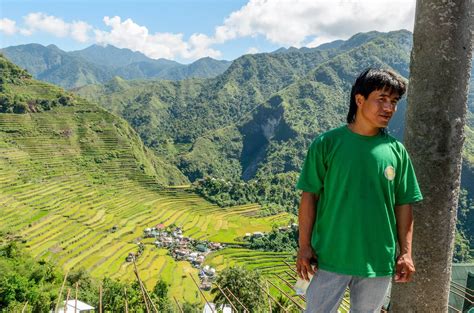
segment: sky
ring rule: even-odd
[[[231,60],[248,53],[270,52],[282,47],[314,47],[326,42],[349,38],[356,33],[375,30],[383,32],[402,29],[413,31],[415,8],[415,0],[192,0],[0,0],[0,48],[30,43],[53,44],[66,51],[81,50],[93,44],[104,46],[108,44],[141,52],[151,58],[164,58],[188,64],[202,57]]]

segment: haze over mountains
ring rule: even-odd
[[[210,58],[203,58],[187,65],[164,59],[152,59],[139,52],[134,52],[128,49],[120,49],[110,45],[105,46],[93,45],[82,50],[66,52],[53,45],[44,46],[39,44],[28,44],[9,47],[0,50],[9,60],[27,70],[36,78],[70,89],[90,84],[103,83],[117,76],[127,79],[144,79],[155,78],[171,80],[178,80],[196,77],[206,78],[215,76],[222,73],[227,69],[231,62],[227,61],[221,61]]]

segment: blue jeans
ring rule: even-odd
[[[321,270],[317,270],[306,292],[306,302],[307,304],[306,313],[336,313],[344,294],[346,287],[350,288],[350,312],[357,313],[379,313],[384,302],[391,280],[391,276],[383,277],[377,277],[371,278],[339,274]]]

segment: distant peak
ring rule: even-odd
[[[194,63],[201,62],[212,61],[216,61],[216,60],[208,56],[207,56],[196,60],[197,61],[191,62]]]
[[[99,44],[94,44],[90,46],[84,49],[84,50],[91,49],[103,50],[106,49],[119,49],[114,46],[107,44],[103,45]]]
[[[280,48],[270,53],[283,53],[287,51],[287,49],[283,47]]]

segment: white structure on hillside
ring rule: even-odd
[[[209,305],[206,303],[203,310],[203,313],[213,313],[217,311],[216,308],[215,304],[211,302]],[[221,305],[219,308],[219,312],[228,313],[232,313],[233,311],[230,305],[226,304],[225,306]]]
[[[74,300],[68,300],[66,305],[66,301],[63,302],[64,307],[59,308],[58,311],[59,313],[63,313],[66,311],[64,306],[68,306],[67,307],[67,312],[75,312],[75,310],[76,300],[72,299]],[[77,300],[77,307],[76,312],[89,312],[95,309],[95,308],[79,300]]]

